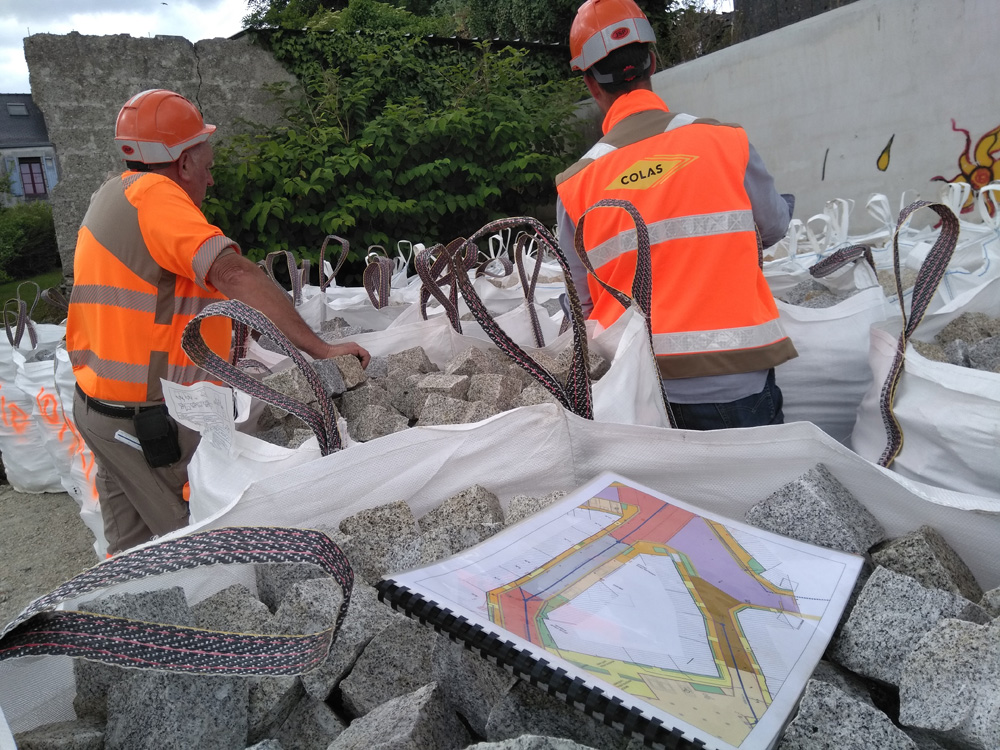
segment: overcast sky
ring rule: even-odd
[[[74,31],[87,35],[110,35],[126,33],[137,37],[161,35],[182,36],[194,42],[206,38],[229,37],[241,30],[241,18],[247,14],[247,0],[0,0],[0,93],[30,93],[28,70],[24,55],[23,41],[26,36],[39,33],[64,34]]]

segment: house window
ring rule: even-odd
[[[23,103],[8,102],[7,107],[8,115],[13,116],[28,116],[28,112],[27,105]]]
[[[47,193],[42,166],[40,158],[25,158],[19,159],[19,169],[24,195],[27,198],[45,196]]]

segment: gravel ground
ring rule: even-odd
[[[0,592],[0,627],[7,624],[30,603],[99,561],[93,548],[93,535],[80,518],[78,504],[66,493],[25,494],[17,492],[5,481],[0,487]]]

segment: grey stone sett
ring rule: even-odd
[[[515,406],[531,406],[546,403],[560,403],[557,397],[539,383],[535,382],[523,389]]]
[[[254,566],[257,591],[257,596],[266,606],[271,613],[277,610],[283,598],[290,590],[293,585],[308,580],[324,577],[325,573],[318,566],[302,563],[259,563]]]
[[[523,735],[518,737],[497,742],[483,742],[468,746],[467,750],[591,750],[589,747],[566,739],[540,736],[536,735]]]
[[[353,722],[326,750],[419,750],[424,748],[438,750],[458,750],[469,744],[470,736],[452,709],[446,702],[440,689],[434,682],[413,692],[390,700],[377,707],[366,716]]]
[[[306,377],[296,365],[266,376],[261,380],[263,384],[283,394],[304,404],[314,404],[318,402],[318,397]]]
[[[505,516],[505,524],[510,525],[516,523],[565,497],[567,493],[563,491],[556,491],[543,496],[514,495],[508,505]]]
[[[340,370],[346,389],[349,390],[355,388],[367,379],[367,375],[359,359],[353,355],[343,355],[332,358],[332,360]]]
[[[960,339],[956,340],[949,342],[942,347],[942,351],[946,361],[951,364],[962,367],[973,367],[970,357],[969,345],[964,341]]]
[[[904,661],[900,686],[900,721],[903,725],[927,730],[946,747],[954,746],[979,750],[994,750],[1000,746],[1000,620],[983,625],[952,619],[944,619],[928,632]]]
[[[389,378],[397,377],[401,374],[407,375],[437,372],[439,368],[428,357],[423,347],[419,346],[388,355],[388,363],[387,368]]]
[[[995,588],[984,593],[979,603],[982,608],[993,618],[1000,617],[1000,588]]]
[[[369,379],[374,378],[384,378],[388,376],[388,357],[384,355],[375,355],[370,358],[368,366],[365,370]]]
[[[752,525],[802,541],[861,555],[885,538],[885,531],[878,522],[822,464],[818,464],[803,475],[780,488],[765,500],[752,506],[746,513],[746,521]]]
[[[599,380],[608,371],[610,364],[608,360],[588,347],[588,368],[590,376],[593,380]],[[574,354],[574,350],[572,346],[568,346],[558,353],[555,359],[560,373],[564,373],[560,379],[564,382],[568,374]]]
[[[969,365],[973,368],[989,372],[997,372],[1000,367],[1000,336],[994,336],[980,341],[973,344],[969,347],[968,352]]]
[[[317,360],[311,363],[324,386],[325,393],[329,396],[339,396],[348,390],[344,377],[336,361],[329,359]]]
[[[517,678],[505,669],[446,637],[440,637],[434,640],[432,655],[432,677],[442,689],[449,702],[478,736],[486,736],[486,726],[492,709],[512,687]]]
[[[220,591],[191,607],[196,626],[204,629],[245,633],[264,633],[272,615],[267,605],[242,584],[236,584]],[[307,566],[313,569],[319,571],[312,566]]]
[[[490,374],[497,373],[501,365],[496,358],[478,348],[470,347],[457,355],[447,362],[443,371],[449,375],[460,375],[471,376],[481,374]]]
[[[310,750],[327,747],[340,736],[347,726],[329,706],[322,702],[307,696],[299,702],[278,731],[277,738],[283,750]]]
[[[390,408],[392,404],[387,391],[369,380],[364,384],[353,390],[344,393],[340,399],[340,411],[349,423],[356,420],[364,409],[371,405],[375,405]]]
[[[463,424],[469,422],[468,416],[473,405],[465,401],[448,397],[438,393],[432,393],[426,397],[416,426],[428,426],[454,424]]]
[[[352,437],[359,442],[365,442],[404,430],[409,427],[409,420],[394,409],[375,404],[364,407],[354,420],[349,422],[349,430]]]
[[[102,720],[78,719],[41,726],[29,731],[18,733],[14,738],[18,750],[104,750],[105,724]]]
[[[936,530],[928,526],[923,526],[918,530],[884,543],[872,551],[871,557],[873,563],[912,577],[926,587],[958,594],[973,602],[980,601],[983,593],[972,572],[959,556]]]
[[[417,387],[427,394],[438,393],[456,399],[462,400],[466,398],[469,390],[470,380],[469,376],[461,375],[451,375],[441,372],[427,374],[417,383]]]
[[[522,389],[520,380],[504,375],[471,375],[467,397],[469,401],[480,401],[500,411],[505,411],[512,408],[516,405]]]
[[[289,634],[308,635],[333,627],[336,622],[343,599],[343,594],[340,584],[330,578],[325,577],[306,580],[293,584],[283,598],[268,627],[268,632],[276,634]]]
[[[955,594],[924,588],[914,579],[879,566],[868,580],[846,622],[842,623],[839,635],[834,639],[828,651],[830,659],[860,675],[898,687],[904,660],[923,636],[942,619],[953,618],[982,623],[989,620],[987,614],[977,605]]]
[[[495,494],[479,484],[475,484],[459,493],[448,498],[436,508],[425,514],[418,521],[421,531],[425,532],[445,526],[472,526],[489,523],[501,524],[505,518],[499,499]]]
[[[831,684],[816,680],[809,680],[796,716],[786,730],[776,750],[807,750],[860,748],[878,748],[882,750],[917,750],[916,744],[900,729],[893,724],[889,717],[869,703],[856,700]]]
[[[343,704],[354,717],[363,716],[385,702],[417,690],[432,681],[432,656],[436,639],[441,637],[431,629],[408,618],[393,623],[372,638],[350,672],[339,685]]]
[[[399,372],[395,373],[391,372],[390,376],[387,381],[389,395],[391,406],[409,419],[414,420],[420,419],[427,400],[430,396],[418,388],[418,384],[422,378],[422,373],[404,375]]]

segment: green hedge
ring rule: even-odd
[[[0,283],[15,280],[25,279],[57,267],[60,263],[51,206],[42,200],[0,208]]]

